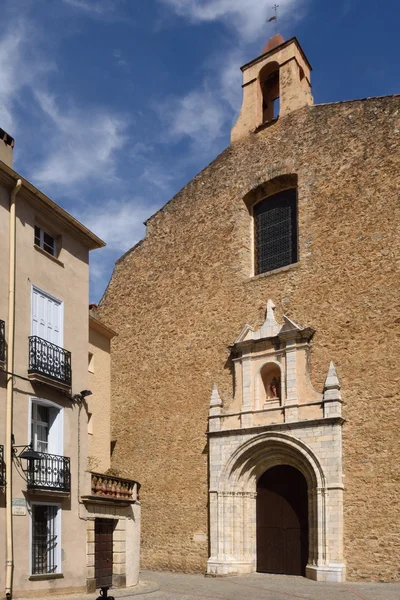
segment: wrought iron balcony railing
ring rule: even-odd
[[[0,486],[4,486],[5,484],[5,472],[4,453],[4,448],[1,444],[0,446]]]
[[[135,502],[138,498],[138,494],[140,486],[136,481],[124,479],[110,475],[91,473],[91,496],[106,497],[110,499],[114,499],[131,502]]]
[[[28,489],[49,490],[53,490],[66,492],[70,492],[71,485],[70,466],[70,458],[46,453],[39,453],[40,458],[36,459],[28,459],[28,467],[26,472]]]
[[[37,336],[31,336],[29,339],[29,374],[37,374],[71,387],[72,376],[71,365],[71,353],[60,347]]]
[[[0,362],[4,362],[5,360],[5,322],[2,320],[0,320]]]

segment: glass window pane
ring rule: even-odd
[[[53,255],[55,254],[55,239],[51,236],[45,232],[44,231],[43,238],[43,249]]]
[[[38,404],[36,404],[37,408],[37,413],[36,420],[40,421],[47,424],[49,423],[49,411],[48,407]]]
[[[40,246],[40,233],[41,231],[39,227],[37,226],[35,226],[34,243],[39,246]]]
[[[256,253],[256,274],[267,272],[297,262],[297,222],[296,189],[289,189],[271,196],[260,202],[254,208],[254,214]]]

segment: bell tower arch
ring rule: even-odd
[[[243,103],[238,119],[231,132],[231,141],[233,142],[253,131],[261,125],[274,122],[278,117],[282,117],[302,107],[313,104],[310,79],[311,71],[311,66],[297,39],[294,37],[285,42],[281,35],[277,34],[268,41],[260,56],[242,67],[243,77]]]

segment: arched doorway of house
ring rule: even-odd
[[[294,467],[286,465],[279,465],[268,469],[259,479],[257,485],[257,572],[274,573],[296,575],[304,575],[308,557],[308,506],[307,483],[302,473]]]

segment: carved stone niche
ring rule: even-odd
[[[279,406],[281,401],[282,394],[281,385],[281,366],[273,362],[268,362],[260,369],[259,374],[261,378],[260,393],[261,398],[265,393],[264,404],[264,409],[273,406]]]
[[[311,339],[316,331],[310,327],[301,327],[286,316],[283,317],[284,324],[277,323],[274,312],[275,308],[273,301],[268,300],[265,322],[259,330],[254,330],[249,324],[244,327],[232,347],[233,359],[235,366],[235,397],[232,405],[241,415],[241,427],[310,419],[323,417],[323,394],[315,391],[311,385],[309,375],[309,357],[311,346]]]

